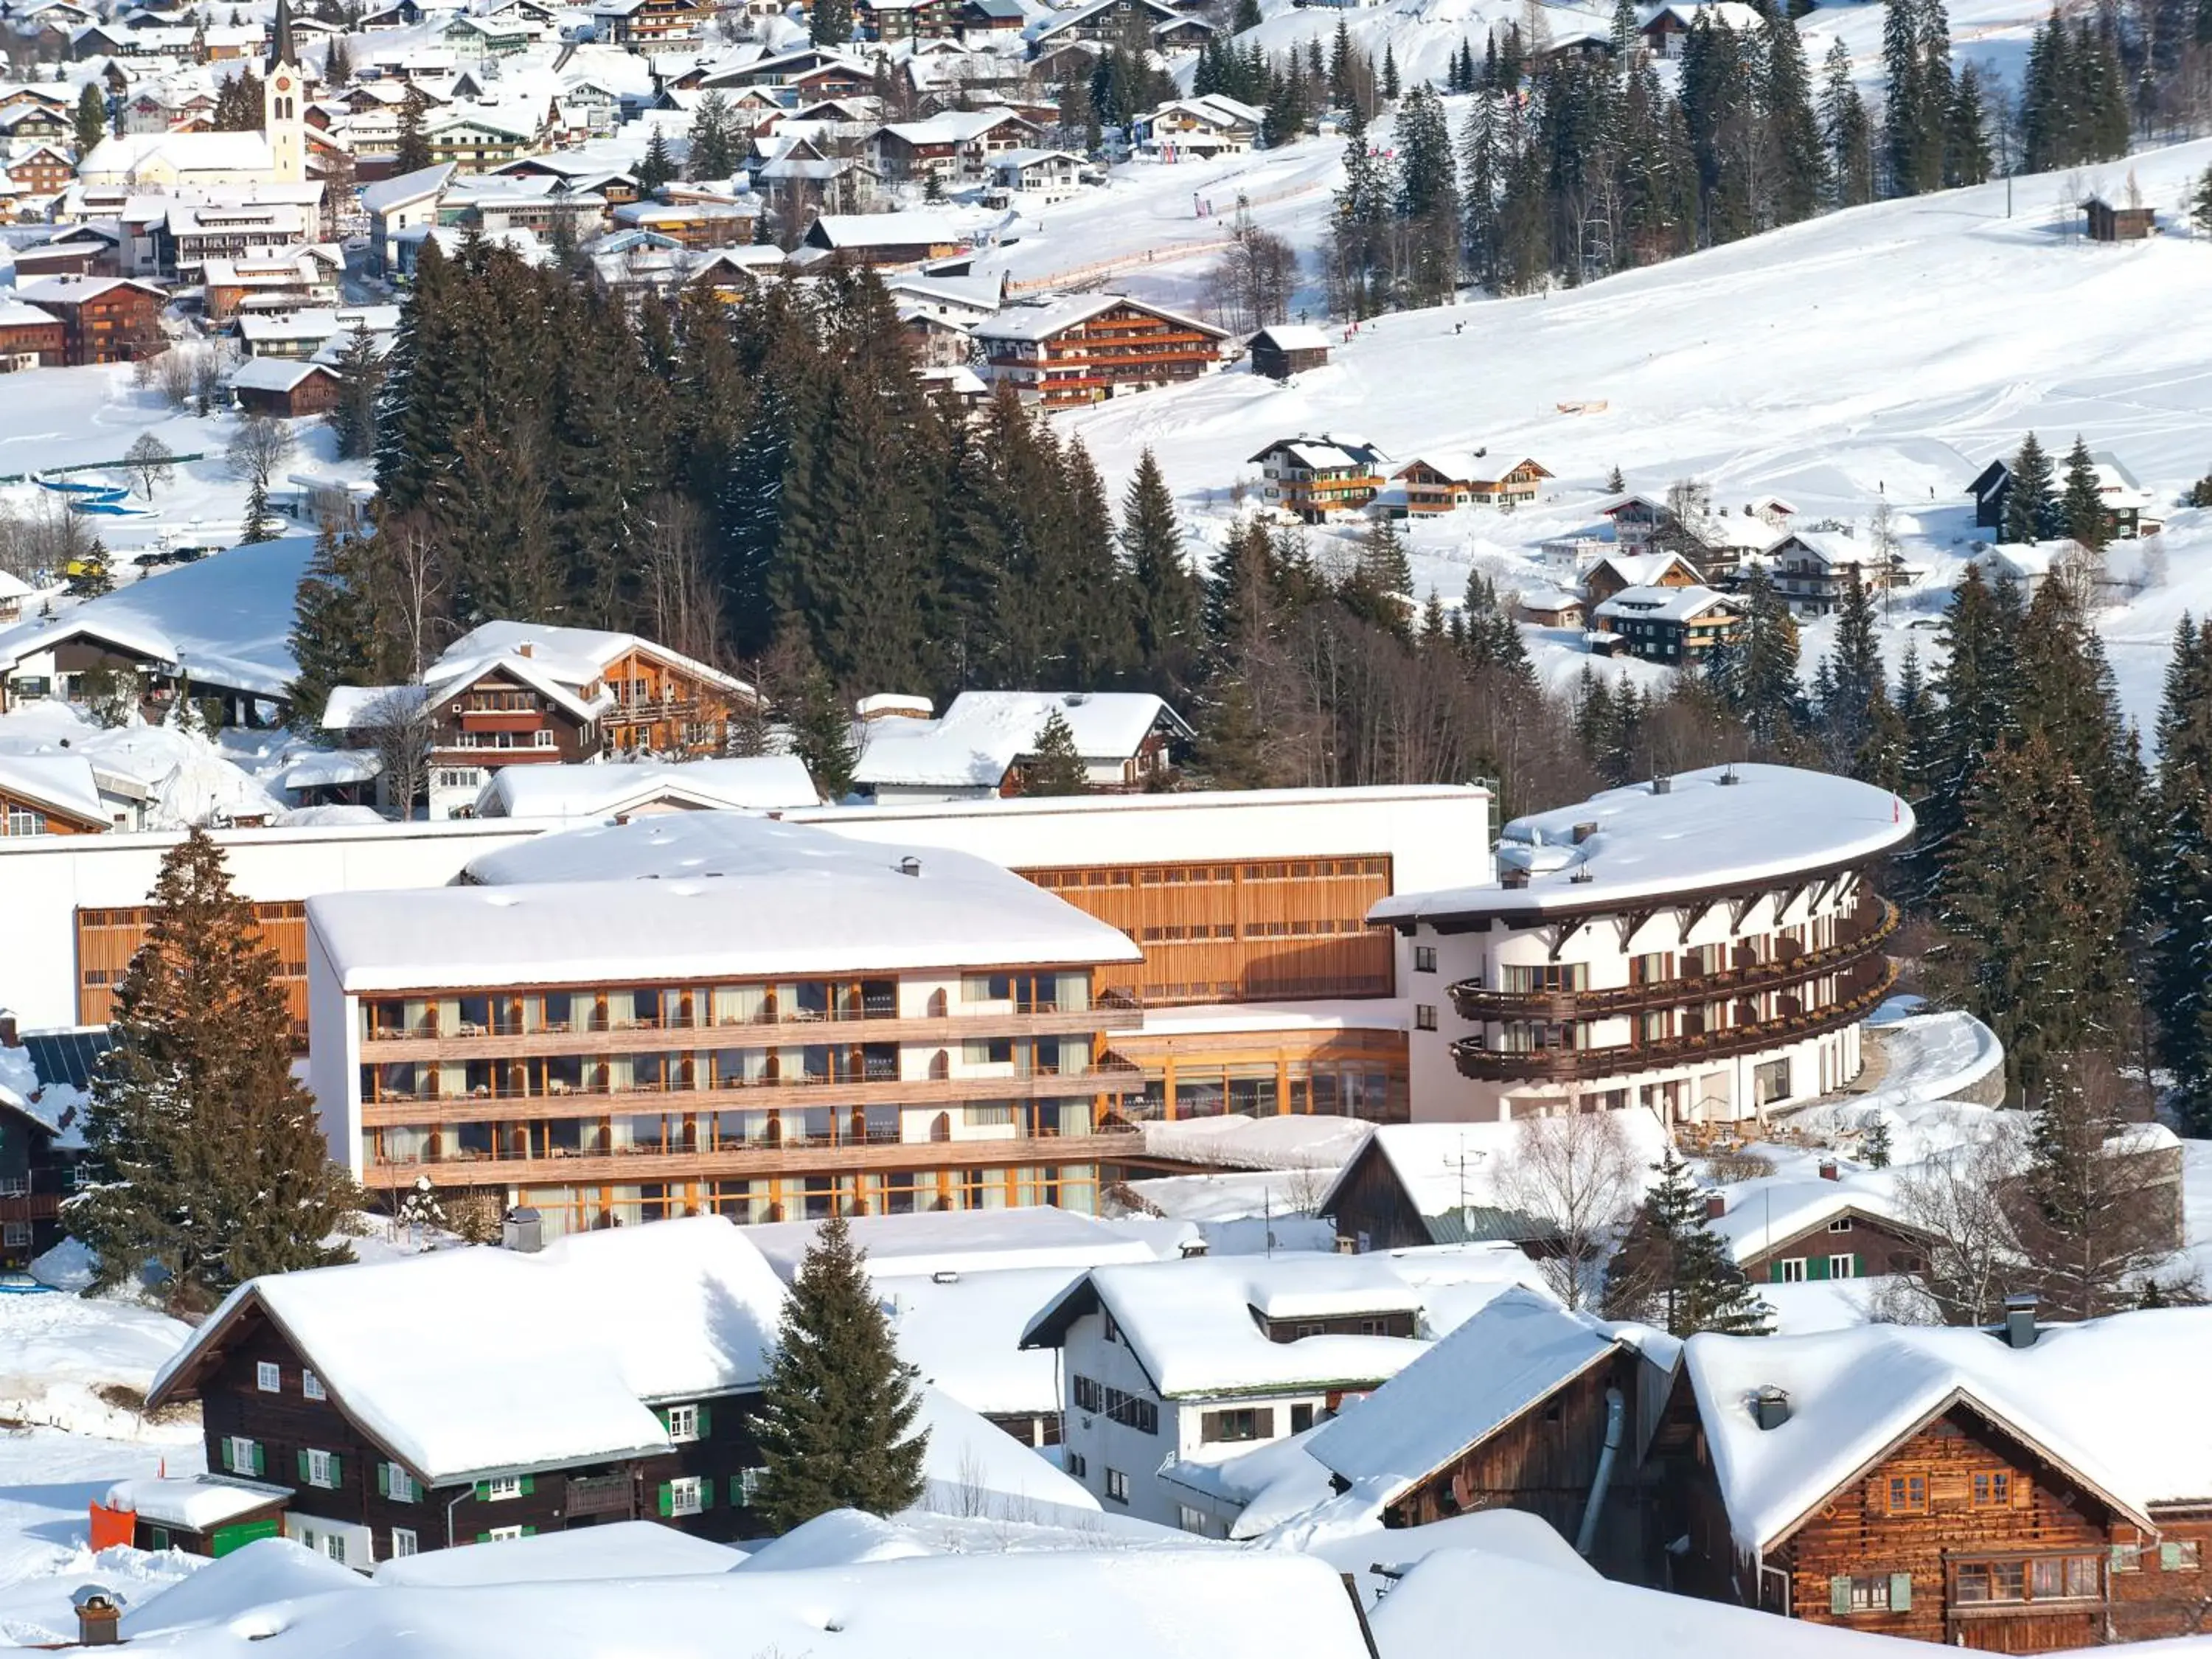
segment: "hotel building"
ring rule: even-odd
[[[1843,1088],[1861,1069],[1860,1023],[1893,989],[1896,971],[1881,950],[1897,927],[1897,909],[1872,889],[1869,869],[1913,835],[1913,813],[1890,793],[1840,777],[1781,767],[1741,765],[1699,770],[1603,793],[1580,805],[1510,822],[1498,841],[1497,879],[1434,892],[1399,892],[1369,914],[1397,930],[1403,994],[1412,1005],[1410,1079],[1421,1119],[1492,1120],[1640,1105],[1673,1123],[1741,1121]]]

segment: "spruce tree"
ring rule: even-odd
[[[2149,932],[2149,1004],[2156,1021],[2158,1055],[2172,1076],[2172,1102],[2188,1133],[2212,1133],[2212,642],[2186,613],[2177,626],[2158,725],[2159,763],[2153,805],[2152,855],[2145,863],[2143,905]]]
[[[885,1516],[912,1506],[923,1494],[927,1430],[915,1427],[920,1407],[914,1368],[902,1362],[860,1250],[842,1214],[821,1222],[792,1284],[754,1431],[766,1463],[756,1501],[772,1526],[785,1532],[830,1510],[847,1507]]]
[[[1827,200],[1836,207],[1860,205],[1874,199],[1874,175],[1870,120],[1853,77],[1851,56],[1840,38],[1833,41],[1825,61],[1820,111],[1822,137],[1828,166]]]
[[[688,137],[687,174],[693,180],[720,180],[731,177],[738,164],[737,137],[728,100],[719,89],[709,89],[696,106]],[[825,0],[825,3],[842,3],[842,0]]]
[[[854,22],[851,0],[810,0],[808,14],[809,36],[813,45],[841,47],[848,45],[852,40]]]
[[[1648,1194],[1622,1247],[1608,1265],[1603,1302],[1606,1317],[1654,1324],[1679,1338],[1709,1330],[1735,1335],[1765,1335],[1770,1329],[1773,1311],[1759,1300],[1709,1224],[1704,1198],[1692,1182],[1688,1167],[1670,1146],[1653,1168],[1661,1178]]]
[[[107,112],[106,100],[97,82],[88,81],[81,90],[74,115],[74,131],[76,155],[81,160],[90,154],[106,135]]]
[[[252,481],[241,515],[241,528],[239,544],[253,544],[275,539],[278,532],[272,521],[266,488],[258,477]]]
[[[1394,520],[1386,514],[1378,514],[1370,524],[1355,559],[1338,588],[1337,599],[1349,612],[1361,620],[1406,640],[1411,637],[1413,580],[1409,560]]]
[[[2108,522],[2095,466],[2083,437],[2078,434],[2066,459],[2064,483],[2057,510],[2063,533],[2092,551],[2101,550],[2109,538]]]
[[[1026,796],[1049,797],[1079,795],[1089,792],[1088,774],[1069,725],[1057,708],[1050,712],[1035,739],[1033,747],[1021,761],[1021,793]]]
[[[1186,552],[1172,498],[1152,449],[1145,448],[1124,496],[1120,544],[1134,592],[1139,656],[1148,676],[1164,695],[1170,695],[1194,682],[1204,644],[1203,595]]]
[[[1893,1158],[1893,1139],[1887,1119],[1877,1112],[1870,1115],[1862,1133],[1860,1143],[1861,1158],[1869,1169],[1879,1170],[1889,1167]]]
[[[678,170],[669,151],[665,134],[657,127],[649,137],[642,157],[634,172],[641,198],[656,198],[665,186],[678,176]]]
[[[1731,700],[1757,744],[1771,751],[1795,729],[1801,704],[1798,634],[1786,603],[1762,565],[1754,565],[1742,588],[1746,613],[1735,647],[1738,660]]]
[[[2002,534],[2007,542],[2033,544],[2060,534],[2063,519],[2053,486],[2051,461],[2032,430],[2026,436],[2009,468],[2010,481],[2003,513]]]
[[[791,751],[802,761],[824,799],[835,803],[851,793],[858,757],[853,742],[851,720],[833,680],[805,645],[803,635],[793,635],[789,642],[799,672],[786,714]]]
[[[394,174],[403,174],[424,169],[432,164],[432,150],[424,130],[428,106],[427,100],[419,88],[410,85],[400,105],[397,142],[392,165]]]
[[[372,622],[360,543],[341,535],[331,519],[321,522],[313,551],[295,595],[295,619],[288,643],[298,671],[289,689],[295,727],[305,735],[317,731],[331,689],[339,684],[369,683],[364,672]]]
[[[2197,185],[2192,195],[2190,212],[2191,220],[2198,234],[2212,237],[2212,167],[2209,167]]]
[[[326,416],[336,434],[339,459],[357,459],[373,456],[376,447],[378,410],[382,393],[383,371],[374,343],[364,323],[357,325],[341,349],[334,368],[340,386],[337,398]]]
[[[350,1260],[349,1247],[326,1245],[359,1197],[342,1169],[332,1164],[311,1096],[291,1077],[292,1028],[276,951],[262,938],[252,905],[233,893],[221,850],[197,827],[166,856],[154,890],[148,934],[115,994],[112,1048],[94,1074],[85,1129],[97,1183],[69,1209],[70,1229],[99,1255],[101,1282],[118,1284],[151,1261],[168,1276],[173,1300],[203,1307],[246,1278]]]

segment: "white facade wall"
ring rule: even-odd
[[[1633,1107],[1645,1089],[1679,1084],[1674,1121],[1729,1122],[1759,1115],[1753,1076],[1759,1066],[1784,1059],[1790,1062],[1790,1090],[1765,1105],[1784,1108],[1841,1089],[1863,1065],[1858,1025],[1735,1056],[1702,1059],[1571,1082],[1496,1084],[1462,1076],[1450,1051],[1455,1041],[1483,1035],[1485,1025],[1460,1018],[1449,995],[1451,984],[1471,980],[1489,989],[1508,990],[1510,968],[1582,965],[1589,992],[1627,987],[1633,957],[1713,945],[1729,947],[1833,916],[1839,929],[1861,902],[1863,884],[1851,877],[1817,905],[1810,890],[1795,895],[1778,915],[1773,894],[1764,895],[1735,922],[1726,903],[1712,906],[1683,929],[1684,910],[1662,909],[1642,923],[1623,945],[1626,915],[1594,916],[1552,956],[1546,927],[1510,930],[1494,920],[1488,932],[1441,933],[1425,924],[1398,943],[1400,983],[1416,1013],[1409,1041],[1409,1083],[1414,1121],[1495,1121],[1571,1109],[1576,1097],[1626,1087]],[[1632,1015],[1589,1021],[1592,1046],[1626,1045],[1633,1036]],[[1434,971],[1416,969],[1417,951],[1434,951]],[[1435,1030],[1419,1029],[1432,1009]],[[1702,1000],[1686,994],[1685,1005]]]
[[[1064,1408],[1063,1449],[1083,1460],[1083,1473],[1076,1477],[1111,1513],[1125,1513],[1170,1528],[1183,1528],[1187,1508],[1211,1516],[1207,1535],[1223,1537],[1235,1510],[1162,1478],[1162,1470],[1181,1461],[1223,1461],[1288,1437],[1291,1407],[1310,1404],[1317,1423],[1327,1414],[1327,1392],[1316,1390],[1210,1398],[1161,1399],[1132,1349],[1106,1337],[1104,1316],[1093,1312],[1073,1322],[1065,1339],[1060,1369]],[[1158,1407],[1157,1435],[1076,1408],[1073,1379],[1079,1376],[1152,1402]],[[1202,1437],[1204,1414],[1223,1409],[1273,1409],[1275,1432],[1268,1440],[1209,1444]],[[1127,1476],[1127,1503],[1109,1497],[1110,1471]]]

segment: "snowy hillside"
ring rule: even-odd
[[[2166,235],[2126,247],[2087,244],[2060,205],[2094,189],[2120,190],[2129,169],[2018,179],[2008,219],[2006,185],[1879,204],[1573,290],[1382,317],[1338,342],[1331,365],[1280,386],[1239,370],[1070,416],[1110,479],[1127,476],[1142,447],[1152,446],[1200,537],[1216,540],[1235,511],[1231,489],[1257,479],[1250,458],[1277,436],[1328,431],[1363,434],[1402,461],[1424,450],[1488,449],[1493,458],[1532,456],[1558,475],[1538,507],[1510,515],[1465,509],[1414,532],[1418,585],[1455,598],[1475,562],[1529,582],[1536,543],[1590,523],[1611,466],[1648,493],[1687,476],[1711,482],[1717,506],[1778,492],[1809,516],[1865,520],[1886,495],[1929,581],[1898,600],[1892,645],[1917,621],[1923,647],[1973,530],[1967,482],[2032,427],[2062,451],[2077,432],[2118,454],[2168,507],[2212,465],[2212,314],[2201,300],[2212,275],[2212,242],[2185,234],[2178,207],[2188,182],[2212,165],[2212,140],[2141,155],[2132,164],[2146,199],[2166,216]],[[2100,617],[2130,713],[2146,720],[2154,706],[2167,637],[2180,611],[2212,611],[2212,516],[2174,510],[2160,543],[2166,580]],[[1603,411],[1563,415],[1560,405],[1602,401]],[[1808,660],[1823,641],[1819,625],[1808,629]]]

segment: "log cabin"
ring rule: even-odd
[[[762,1461],[750,1427],[785,1297],[781,1282],[742,1231],[715,1216],[589,1233],[541,1246],[534,1212],[510,1213],[504,1248],[477,1247],[258,1278],[235,1289],[156,1376],[148,1409],[198,1401],[210,1471],[282,1500],[283,1535],[357,1570],[420,1552],[625,1520],[654,1520],[719,1541],[765,1531],[751,1504]]]
[[[1191,317],[1121,295],[1102,294],[1011,304],[975,325],[975,335],[986,356],[982,374],[991,383],[1011,382],[1025,403],[1041,402],[1049,408],[1085,404],[1202,376],[1218,368],[1226,331]]]
[[[1872,1326],[1797,1338],[1692,1337],[1651,1450],[1670,1497],[1662,1530],[1684,1544],[1674,1554],[1674,1583],[1685,1592],[1764,1608],[1784,1616],[1984,1650],[2027,1654],[2193,1632],[2209,1603],[2203,1551],[2212,1533],[2212,1447],[2197,1420],[2201,1378],[2212,1360],[2212,1310],[2137,1310],[2076,1325],[2039,1325],[2032,1297],[2021,1297],[1995,1329]]]

